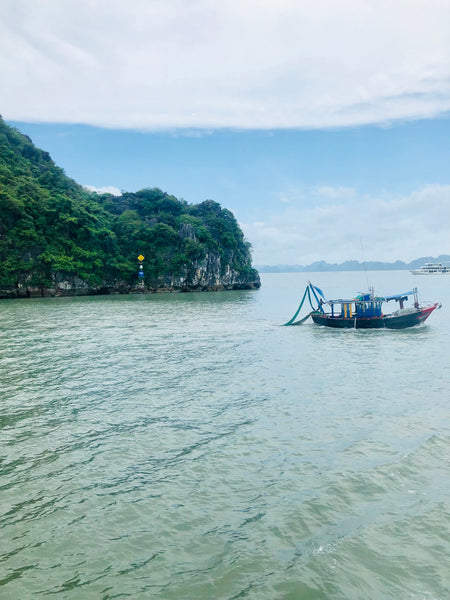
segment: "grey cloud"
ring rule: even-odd
[[[81,122],[108,127],[163,128],[209,128],[226,127],[249,128],[300,127],[313,128],[343,126],[436,115],[450,110],[450,40],[446,26],[450,19],[450,5],[439,0],[399,2],[380,1],[375,4],[350,0],[344,4],[329,0],[320,0],[314,4],[290,0],[211,3],[204,0],[191,1],[133,0],[65,0],[61,2],[38,2],[34,0],[2,0],[0,7],[0,77],[3,84],[2,113],[8,120]]]

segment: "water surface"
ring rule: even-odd
[[[449,420],[450,277],[413,277],[409,272],[378,272],[368,274],[379,294],[403,292],[418,284],[421,298],[444,303],[422,327],[406,330],[331,330],[308,323],[300,327],[279,327],[295,313],[308,277],[331,298],[366,290],[364,273],[263,274],[261,291],[16,300],[0,301],[0,425],[1,429],[0,496],[0,599],[5,600],[52,597],[64,599],[224,599],[443,600],[449,597],[450,522],[449,517]]]

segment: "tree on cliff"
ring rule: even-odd
[[[34,146],[30,139],[5,123],[0,116],[0,289],[9,294],[15,290],[37,288],[44,292],[51,287],[56,273],[76,276],[94,289],[111,288],[119,283],[131,285],[136,282],[136,255],[142,253],[145,257],[146,284],[151,288],[158,288],[166,281],[183,275],[186,289],[190,289],[189,276],[193,268],[213,254],[220,260],[221,273],[232,268],[245,287],[245,281],[259,285],[258,273],[252,268],[249,247],[233,214],[210,199],[197,205],[190,205],[158,189],[146,189],[117,197],[89,192],[64,174],[63,170],[55,165],[48,153]]]

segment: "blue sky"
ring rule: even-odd
[[[76,181],[92,188],[131,191],[155,186],[195,204],[210,197],[233,211],[252,245],[255,264],[308,264],[316,260],[335,262],[361,258],[361,239],[366,260],[409,261],[420,256],[450,253],[450,40],[446,26],[450,19],[450,5],[439,0],[397,0],[343,0],[342,4],[326,0],[248,0],[213,3],[206,0],[108,0],[66,0],[60,3],[43,0],[3,0],[0,6],[0,114],[40,146]]]

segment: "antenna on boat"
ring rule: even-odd
[[[367,288],[368,290],[370,287],[370,285],[368,279],[366,265],[364,255],[363,244],[362,240],[362,236],[360,236],[361,255],[362,257],[363,266],[366,280]]]

